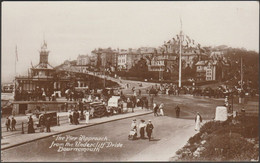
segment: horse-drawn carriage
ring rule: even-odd
[[[93,117],[99,117],[97,118],[103,117],[106,113],[106,108],[105,104],[104,104],[101,102],[91,102],[84,99],[83,100],[84,104],[83,105],[84,108],[89,110],[90,112],[90,116]]]
[[[112,96],[108,101],[108,109],[112,110],[114,114],[124,113],[123,112],[123,101],[120,96]]]

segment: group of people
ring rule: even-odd
[[[79,123],[80,114],[78,110],[72,110],[74,111],[69,111],[69,120],[70,124],[73,124],[78,125]]]
[[[53,92],[53,91],[48,90],[44,90],[44,88],[41,88],[41,89],[37,87],[35,90],[28,91],[24,90],[18,90],[20,89],[15,90],[15,95],[14,99],[17,101],[38,101],[43,100],[41,101],[46,101],[46,97],[49,101],[55,101],[56,97]]]
[[[12,131],[16,130],[15,125],[16,127],[16,120],[13,116],[11,120],[8,116],[6,119],[6,120],[5,124],[8,132],[9,130]]]
[[[153,107],[154,116],[164,116],[164,104],[162,103],[159,105],[155,103],[154,102]]]
[[[145,139],[145,130],[148,138],[150,142],[151,140],[152,132],[154,128],[153,124],[152,124],[151,120],[149,120],[147,125],[145,122],[145,120],[141,120],[138,126],[138,124],[137,123],[135,118],[132,122],[131,127],[131,128],[128,138],[134,140],[136,140],[138,136],[137,131],[137,130],[139,127],[140,139]]]
[[[74,89],[74,91],[70,89],[67,89],[65,92],[65,96],[68,102],[69,101],[73,101],[71,100],[77,101],[83,98],[84,98],[84,92],[82,91],[75,91]]]
[[[44,128],[46,128],[46,132],[51,132],[50,128],[51,124],[51,119],[53,118],[49,117],[44,117],[44,116],[42,113],[39,117],[39,121],[38,125],[40,128],[40,132],[44,132]]]

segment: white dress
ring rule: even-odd
[[[85,121],[87,125],[89,122],[89,118],[90,114],[87,110],[85,113],[85,118],[86,120]]]
[[[68,122],[71,123],[70,120],[70,118],[71,112],[68,112]]]
[[[195,130],[198,131],[200,130],[200,116],[198,115],[197,114],[196,119]]]
[[[160,115],[163,116],[164,116],[163,108],[160,108]]]

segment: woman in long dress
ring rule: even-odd
[[[33,122],[32,116],[30,116],[28,120],[28,133],[35,133]]]
[[[85,113],[85,121],[87,125],[89,122],[89,118],[90,114],[88,110],[86,110]]]
[[[163,110],[164,104],[162,102],[159,107],[160,115],[163,116],[164,116],[164,111]]]
[[[197,114],[195,118],[195,131],[199,131],[200,129],[201,124],[202,120],[202,118],[199,112],[197,112]]]
[[[143,139],[145,138],[145,126],[146,128],[145,120],[141,120],[141,123],[139,125],[140,134],[140,138]]]

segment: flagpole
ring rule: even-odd
[[[182,50],[182,21],[180,18],[181,24],[180,37],[180,48],[179,61],[179,87],[181,87],[181,66],[182,68],[181,63],[181,58],[182,54],[181,56]]]
[[[242,73],[243,70],[242,68],[243,66],[242,60],[243,62],[242,57],[241,55],[241,92],[243,89],[243,71]]]
[[[15,101],[16,91],[16,69],[17,55],[17,46],[16,44],[15,55],[15,68],[14,81],[14,99]]]

